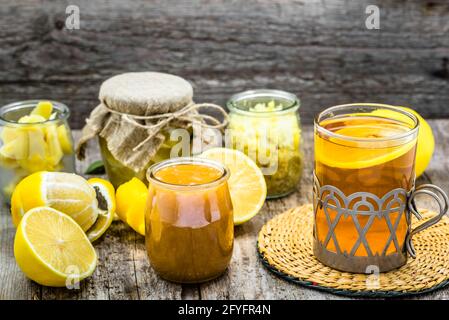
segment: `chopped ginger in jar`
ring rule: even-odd
[[[295,190],[301,177],[303,165],[303,158],[301,146],[301,128],[298,111],[299,99],[291,93],[275,90],[254,90],[243,92],[235,95],[228,101],[227,105],[230,112],[230,119],[228,129],[227,147],[233,148],[243,152],[255,161],[262,171],[267,185],[267,198],[275,198],[284,196]]]

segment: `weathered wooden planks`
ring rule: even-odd
[[[115,74],[131,71],[156,70],[178,74],[190,80],[195,85],[196,100],[223,104],[230,95],[244,89],[267,87],[279,88],[297,93],[302,99],[301,113],[304,120],[310,122],[314,114],[325,106],[356,101],[380,102],[413,106],[426,116],[435,117],[449,116],[447,105],[449,98],[449,2],[441,0],[379,1],[317,0],[311,1],[277,0],[213,1],[209,0],[185,1],[164,0],[123,2],[119,0],[81,0],[59,1],[4,0],[0,8],[0,105],[13,101],[35,98],[50,98],[68,103],[73,113],[71,122],[77,129],[81,127],[87,114],[97,103],[98,90],[102,81]],[[68,4],[80,6],[81,30],[66,30],[65,25],[65,9]],[[380,30],[367,30],[365,26],[365,7],[376,3],[380,8]]]
[[[312,144],[312,131],[310,126],[305,126],[304,131],[305,171],[297,192],[283,199],[268,201],[259,215],[249,222],[236,228],[235,249],[230,267],[225,275],[209,283],[198,285],[185,286],[169,283],[158,278],[149,265],[144,246],[144,239],[119,222],[115,223],[103,238],[95,244],[99,257],[99,265],[93,276],[82,283],[79,290],[45,288],[33,283],[25,278],[16,265],[13,255],[13,242],[15,229],[12,225],[8,209],[2,205],[0,215],[0,289],[0,299],[340,299],[340,297],[296,286],[278,278],[264,268],[257,257],[256,244],[257,234],[264,223],[272,217],[296,205],[311,201],[311,172],[313,155]],[[434,159],[423,177],[418,180],[418,184],[430,181],[443,187],[449,193],[449,158],[449,134],[447,130],[449,120],[430,120],[437,142]],[[78,171],[83,172],[89,162],[99,158],[97,147],[93,143],[89,149],[87,161],[77,164]],[[438,299],[449,297],[449,288],[421,297]],[[431,205],[430,201],[421,198],[420,205]]]

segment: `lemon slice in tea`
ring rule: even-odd
[[[349,122],[331,130],[334,133],[348,138],[347,140],[337,137],[332,137],[324,139],[318,135],[315,138],[315,156],[316,160],[330,167],[349,169],[360,169],[380,165],[388,162],[404,155],[416,145],[416,140],[409,140],[401,144],[396,140],[388,141],[388,138],[407,132],[410,128],[391,122],[383,122],[379,120],[367,118],[359,119],[348,117],[347,121],[339,119],[334,119],[325,121],[320,125],[324,127],[332,126],[334,122]],[[364,137],[368,140],[363,141]],[[351,138],[357,138],[352,141]]]

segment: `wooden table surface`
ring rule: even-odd
[[[271,218],[291,207],[310,202],[312,193],[312,179],[311,175],[313,162],[312,127],[306,126],[304,130],[305,167],[303,176],[296,192],[285,198],[267,201],[260,213],[249,222],[235,229],[235,244],[232,261],[226,273],[216,280],[200,285],[180,285],[167,282],[159,278],[149,265],[144,244],[144,237],[137,234],[121,222],[115,222],[105,235],[94,244],[99,257],[98,266],[92,277],[82,282],[79,289],[51,288],[41,286],[27,279],[18,268],[13,255],[13,244],[15,229],[10,219],[9,209],[3,204],[0,213],[0,299],[341,299],[342,297],[309,289],[284,281],[265,269],[259,260],[256,249],[256,238],[263,224]],[[433,161],[424,175],[418,179],[417,184],[429,182],[439,185],[449,193],[449,119],[428,121],[433,128],[436,140],[436,147]],[[87,161],[77,164],[77,171],[82,173],[89,162],[100,158],[96,146],[92,146]],[[449,298],[449,288],[418,297],[416,299],[436,299]],[[79,136],[79,132],[75,132],[75,137]]]

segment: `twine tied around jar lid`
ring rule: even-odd
[[[187,129],[196,124],[208,130],[225,128],[228,122],[228,116],[224,109],[217,105],[209,103],[196,104],[193,100],[193,89],[189,82],[180,77],[164,73],[150,72],[139,72],[137,73],[126,73],[107,79],[101,86],[99,95],[100,103],[91,113],[82,131],[82,136],[78,143],[76,150],[79,159],[84,159],[86,144],[92,138],[99,136],[105,139],[109,150],[116,160],[137,172],[144,170],[150,161],[154,157],[166,138],[162,131],[166,129],[177,128]],[[201,108],[214,109],[224,116],[222,121],[210,115],[198,113]],[[207,145],[208,141],[201,141]],[[210,136],[206,134],[201,137]]]

